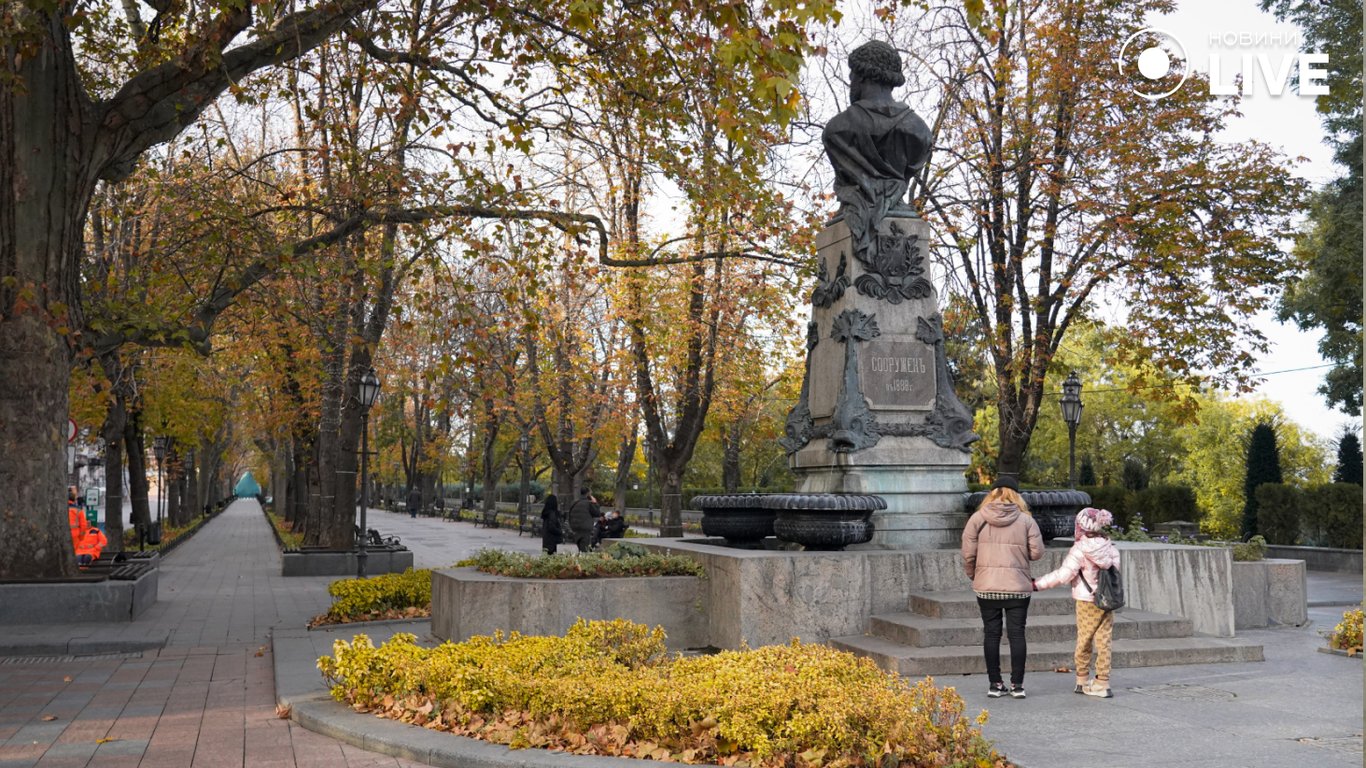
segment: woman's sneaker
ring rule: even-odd
[[[1009,693],[1012,698],[1021,699],[1026,699],[1026,692],[1022,685],[1012,685]]]
[[[1086,695],[1101,698],[1112,698],[1113,694],[1108,686],[1097,681],[1095,681],[1083,687],[1082,693]]]
[[[1003,682],[991,683],[987,694],[989,698],[999,698],[1004,696],[1009,692]]]

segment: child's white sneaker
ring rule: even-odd
[[[1081,692],[1086,695],[1101,698],[1112,698],[1113,694],[1108,685],[1099,681],[1093,681],[1082,687]]]

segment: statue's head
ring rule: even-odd
[[[890,44],[880,41],[871,41],[860,46],[851,52],[848,59],[850,69],[851,81],[877,84],[889,87],[898,87],[904,84],[905,78],[902,72],[902,64],[898,52]]]

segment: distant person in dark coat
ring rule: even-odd
[[[568,515],[570,527],[574,541],[580,552],[587,552],[591,550],[593,544],[595,519],[601,517],[603,513],[598,505],[596,500],[585,486],[579,490],[579,498],[570,506]]]
[[[422,503],[422,495],[420,489],[414,487],[409,493],[407,500],[407,507],[411,518],[415,519]]]
[[[544,551],[548,554],[556,554],[558,545],[563,539],[563,527],[556,494],[552,494],[547,496],[541,513],[542,527],[542,543]]]

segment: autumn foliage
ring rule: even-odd
[[[914,683],[879,669],[869,660],[823,646],[799,643],[691,657],[667,656],[663,632],[627,621],[578,621],[564,637],[535,637],[501,633],[428,649],[418,646],[413,635],[398,634],[378,648],[364,635],[334,644],[334,655],[320,658],[319,667],[338,701],[385,717],[519,748],[541,748],[581,754],[623,756],[692,763],[757,766],[904,766],[1007,766],[1007,762],[980,734],[985,712],[974,721],[964,717],[964,703],[955,690],[924,680]]]

